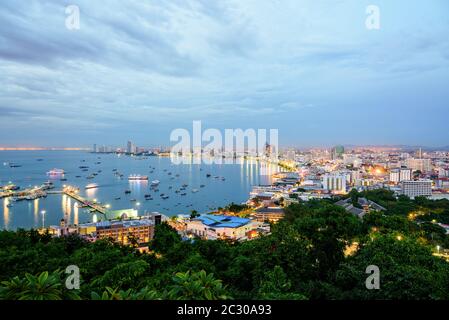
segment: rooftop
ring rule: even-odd
[[[243,226],[247,224],[252,220],[249,219],[232,216],[220,215],[214,215],[204,214],[192,220],[196,221],[200,221],[205,225],[216,228],[237,228]]]

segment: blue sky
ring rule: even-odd
[[[415,1],[391,0],[309,0],[197,0],[124,1],[114,0],[28,1],[2,0],[0,7],[0,145],[88,146],[95,142],[99,144],[125,144],[129,138],[141,145],[168,145],[170,132],[177,128],[191,128],[193,120],[202,120],[204,128],[277,128],[282,146],[327,146],[337,144],[403,144],[437,146],[449,145],[449,2],[444,0]],[[67,4],[80,7],[80,29],[70,31],[65,26]],[[367,5],[377,5],[380,10],[380,30],[368,30],[365,26]]]

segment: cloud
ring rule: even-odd
[[[380,1],[379,5],[385,18],[378,33],[364,29],[365,9],[363,4],[344,1],[281,1],[199,0],[145,1],[131,0],[125,5],[119,0],[97,1],[77,0],[81,15],[81,30],[71,31],[65,27],[65,6],[73,3],[59,0],[25,1],[3,0],[0,10],[0,106],[0,136],[15,125],[18,138],[34,140],[36,128],[72,126],[108,137],[122,132],[124,140],[128,131],[146,137],[151,130],[197,119],[207,121],[211,126],[225,123],[245,128],[248,122],[267,127],[296,127],[297,118],[326,122],[320,134],[323,141],[329,133],[339,132],[338,125],[326,120],[333,107],[340,110],[357,109],[363,117],[364,111],[356,108],[353,96],[370,99],[373,92],[385,92],[385,88],[395,88],[395,98],[385,96],[379,104],[388,105],[405,97],[411,91],[440,97],[432,108],[441,108],[447,96],[440,87],[429,83],[448,81],[449,53],[448,21],[441,14],[448,4],[437,1],[423,9],[410,9],[405,20],[388,18],[393,15],[404,16],[403,7],[396,3]],[[156,140],[166,142],[165,132],[159,131],[151,136]],[[432,23],[419,21],[423,10]],[[85,144],[90,138],[79,135]],[[406,21],[414,21],[414,28]]]

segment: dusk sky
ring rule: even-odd
[[[398,0],[309,0],[187,0],[131,1],[107,0],[36,1],[0,0],[0,146],[89,146],[93,144],[125,145],[129,139],[142,146],[169,145],[170,132],[177,128],[191,129],[193,120],[201,120],[205,128],[279,129],[280,144],[286,146],[328,146],[338,144],[398,144],[440,146],[449,146],[449,0],[414,1]],[[367,5],[377,5],[380,10],[380,30],[370,30],[365,26]],[[80,10],[80,30],[66,29],[67,5],[77,5]]]

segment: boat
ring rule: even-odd
[[[14,164],[10,164],[10,168],[18,168],[22,166],[20,165]]]
[[[185,193],[181,193],[181,196],[185,196],[187,194]]]
[[[211,177],[211,174],[207,174],[206,176],[207,178]]]
[[[131,190],[125,190],[125,194],[131,194]]]
[[[144,180],[146,181],[148,180],[148,176],[136,175],[130,175],[128,178],[128,180],[133,181],[140,181]]]
[[[47,175],[52,175],[50,176],[58,175],[62,175],[66,172],[62,169],[58,169],[54,168],[47,172]]]
[[[10,204],[7,204],[8,209],[9,208],[13,207],[13,204],[9,203]]]
[[[77,175],[76,178],[81,178],[81,176]]]
[[[152,182],[151,180],[151,185],[154,186],[156,186],[160,184],[160,181],[158,180],[153,180]]]
[[[138,199],[132,199],[129,201],[134,202],[138,201],[136,200]]]
[[[98,184],[96,183],[91,183],[87,185],[86,185],[85,189],[87,190],[88,189],[94,189],[98,188]]]
[[[60,181],[65,182],[63,181],[67,181],[67,178],[61,178]]]
[[[201,187],[199,188],[204,188],[206,186],[203,184],[199,186]]]
[[[121,198],[120,197],[116,197],[115,200],[120,200]]]
[[[200,191],[198,189],[194,189],[193,188],[192,193],[196,193]]]
[[[167,199],[170,197],[167,195],[163,196],[162,195],[162,199],[166,200]]]
[[[87,177],[85,178],[87,179],[93,179],[95,177],[92,175]]]

